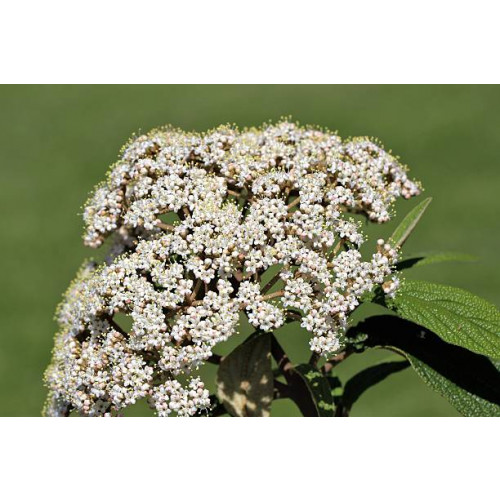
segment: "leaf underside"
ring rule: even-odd
[[[270,348],[270,335],[263,334],[251,338],[239,346],[220,362],[217,377],[217,396],[231,415],[236,416],[265,417],[270,415],[271,404],[273,399],[273,379]]]
[[[363,334],[367,336],[363,344],[367,347],[382,347],[390,349],[406,357],[416,372],[426,384],[444,397],[461,413],[466,416],[500,416],[500,370],[488,357],[477,354],[458,346],[447,343],[429,330],[409,321],[394,316],[382,315],[368,318],[349,330],[348,336],[353,337]]]

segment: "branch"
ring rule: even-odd
[[[274,380],[274,390],[273,395],[274,399],[281,399],[290,398],[290,393],[288,385],[282,383],[277,380]]]
[[[193,290],[192,294],[188,297],[187,301],[190,306],[193,303],[197,296],[202,284],[202,280],[198,279]]]
[[[281,269],[280,269],[261,290],[261,294],[265,294],[267,292],[281,279],[280,275],[281,273]]]
[[[110,315],[109,317],[108,315],[107,320],[113,328],[125,337],[125,338],[129,338],[129,333],[123,330],[114,320]]]
[[[289,210],[295,206],[300,203],[300,198],[298,195],[291,203],[287,205],[287,210]]]
[[[292,366],[292,365],[287,355],[277,340],[273,333],[271,336],[271,353],[273,357],[278,365],[278,367],[286,378],[287,372]]]
[[[330,373],[333,369],[335,367],[343,361],[353,353],[354,351],[348,348],[346,350],[340,353],[325,363],[322,368],[323,373],[326,374]]]
[[[314,352],[313,351],[308,362],[308,364],[313,365],[311,366],[316,367],[318,362],[320,358],[320,356],[318,353]]]
[[[283,290],[279,290],[281,291],[274,292],[270,294],[262,296],[262,300],[266,301],[271,299],[273,298],[280,297],[284,295],[284,291]]]
[[[156,224],[156,226],[164,230],[171,231],[172,231],[176,228],[173,225],[167,224],[157,220],[155,224]]]

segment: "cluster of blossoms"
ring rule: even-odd
[[[389,220],[392,203],[399,197],[409,198],[419,193],[419,186],[407,177],[406,169],[392,156],[371,140],[360,138],[344,142],[335,134],[284,122],[262,128],[240,131],[227,126],[202,135],[166,128],[135,139],[124,150],[121,158],[112,168],[106,182],[98,187],[84,209],[85,244],[97,248],[110,236],[109,254],[102,265],[86,264],[66,294],[57,314],[60,327],[46,381],[50,391],[45,411],[46,415],[63,415],[74,409],[83,415],[113,415],[144,397],[159,415],[191,416],[209,407],[209,395],[200,379],[191,375],[212,355],[214,347],[236,333],[242,313],[257,330],[272,331],[283,325],[287,319],[295,319],[311,333],[311,350],[327,357],[339,349],[349,314],[359,305],[362,296],[379,284],[388,295],[396,292],[398,281],[391,275],[398,251],[380,239],[370,260],[364,261],[359,250],[364,238],[351,214],[362,214],[376,223]],[[132,325],[128,332],[118,324],[120,315],[127,315]]]

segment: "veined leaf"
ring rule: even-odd
[[[447,342],[461,346],[474,352],[496,358],[500,358],[500,313],[494,305],[471,293],[461,289],[449,286],[421,281],[404,280],[394,299],[386,301],[386,305],[397,312],[402,318],[412,321],[434,332]]]
[[[407,360],[400,360],[398,361],[391,361],[383,362],[367,368],[358,373],[348,380],[344,387],[344,390],[342,398],[342,407],[348,412],[352,406],[366,390],[382,381],[390,375],[398,372],[410,366]]]
[[[296,366],[292,369],[292,373],[298,377],[307,389],[311,402],[314,407],[314,413],[321,417],[326,417],[333,416],[335,406],[334,406],[332,390],[327,378],[318,370],[313,366],[306,364]],[[299,382],[296,381],[293,383],[297,384]]]
[[[472,395],[465,390],[458,386],[442,375],[434,370],[414,356],[407,354],[406,356],[412,367],[427,385],[443,396],[462,414],[466,416],[500,416],[500,406],[480,398],[478,396]]]
[[[392,246],[401,247],[414,229],[418,223],[430,202],[433,200],[430,197],[424,200],[410,211],[395,230],[391,237],[389,238],[389,242]]]
[[[406,357],[412,366],[425,383],[444,397],[460,412],[466,416],[500,416],[500,372],[497,366],[488,358],[469,351],[461,347],[446,343],[429,330],[409,321],[393,316],[371,316],[348,331],[348,337],[366,334],[365,347],[382,347],[390,349]]]
[[[411,257],[404,259],[397,263],[396,269],[401,271],[410,268],[439,263],[452,261],[469,262],[476,261],[477,257],[470,255],[451,252],[444,252],[442,253],[431,254]]]
[[[273,397],[273,377],[271,364],[270,335],[262,334],[250,338],[221,360],[217,375],[217,394],[220,400],[231,415],[240,417],[247,416],[262,417],[270,415],[270,410]]]

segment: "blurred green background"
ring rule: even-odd
[[[313,123],[336,130],[343,136],[374,135],[408,164],[414,177],[419,178],[434,201],[407,245],[407,253],[431,250],[445,250],[472,253],[479,257],[478,263],[451,263],[418,268],[407,275],[464,287],[500,305],[500,274],[498,260],[500,244],[500,88],[487,86],[1,86],[0,91],[0,177],[2,192],[0,199],[1,256],[0,347],[0,416],[39,416],[45,395],[41,377],[50,357],[55,326],[52,319],[56,304],[84,258],[93,254],[81,244],[81,207],[93,186],[103,178],[109,164],[115,161],[120,148],[133,133],[168,123],[187,129],[203,130],[229,121],[244,127],[288,115],[302,123]],[[404,370],[368,391],[354,407],[353,416],[435,416],[458,415],[446,401],[426,387],[412,371]],[[341,369],[343,379],[376,359],[387,357],[385,352],[352,356]],[[300,332],[285,331],[279,334],[296,359],[307,339]],[[293,405],[281,401],[272,408],[275,415],[297,414]],[[371,235],[388,236],[394,226],[392,222],[369,231]],[[400,217],[419,201],[398,203]]]

